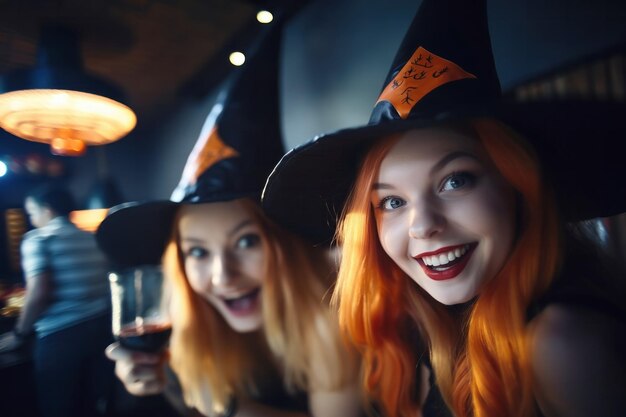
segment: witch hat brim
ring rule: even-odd
[[[520,103],[497,102],[482,108],[461,108],[457,111],[420,119],[401,119],[378,124],[340,130],[331,134],[321,135],[289,152],[282,158],[268,178],[262,199],[265,212],[278,223],[316,243],[329,243],[334,236],[336,225],[354,181],[364,154],[376,139],[392,134],[475,117],[492,117],[502,121],[524,136],[534,147],[547,178],[551,179],[566,220],[576,220],[613,215],[626,210],[626,195],[623,191],[623,179],[626,172],[626,123],[622,121],[626,106],[622,103],[577,101]]]
[[[104,251],[116,267],[122,267],[142,265],[156,265],[160,263],[160,259],[171,232],[171,225],[179,204],[171,201],[156,201],[141,203],[135,202],[122,204],[112,208],[98,230],[96,236],[99,247]]]

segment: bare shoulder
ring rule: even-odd
[[[626,324],[604,313],[587,308],[561,304],[550,304],[530,324],[530,357],[533,369],[535,394],[542,412],[548,417],[601,415],[606,416],[623,416],[626,403],[624,396],[626,385],[624,377],[626,373],[626,358],[624,354],[626,350]]]

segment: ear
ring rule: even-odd
[[[44,206],[42,209],[44,215],[47,221],[52,220],[56,215],[54,211],[48,206]]]

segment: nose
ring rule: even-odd
[[[429,239],[442,232],[445,226],[445,217],[439,207],[431,201],[422,201],[417,204],[411,209],[409,229],[409,237],[416,239]]]
[[[233,267],[232,262],[229,258],[228,254],[214,254],[211,265],[211,281],[212,287],[216,288],[229,286],[235,276],[235,271]]]

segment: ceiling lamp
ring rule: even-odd
[[[123,95],[120,89],[108,82],[83,71],[77,33],[68,27],[58,26],[44,26],[41,31],[36,64],[34,69],[17,71],[0,77],[0,127],[12,134],[23,139],[50,144],[51,152],[56,155],[75,156],[84,154],[87,145],[103,145],[120,139],[129,133],[136,125],[136,116],[132,110],[120,102]]]

